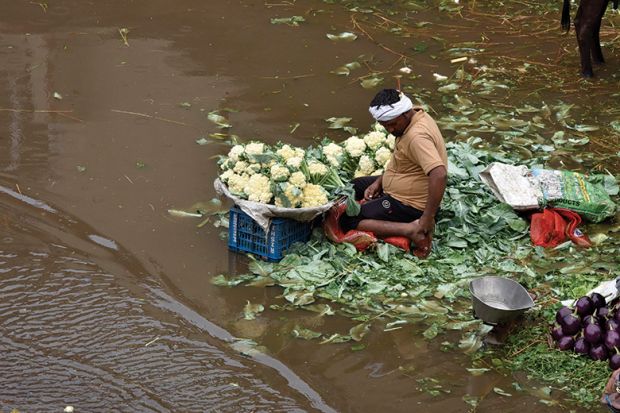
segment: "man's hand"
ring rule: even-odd
[[[375,180],[371,185],[367,187],[364,193],[364,199],[369,200],[376,198],[381,195],[382,191],[382,176],[381,176]]]
[[[425,235],[431,234],[434,232],[435,222],[433,218],[428,218],[423,215],[422,216],[419,220],[417,220],[419,228],[420,231]]]
[[[432,235],[434,228],[434,220],[431,220],[430,223],[424,222],[422,217],[420,219],[413,221],[413,237],[414,243],[417,239],[419,241],[424,239]]]

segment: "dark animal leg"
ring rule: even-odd
[[[593,19],[589,19],[587,13],[588,8],[584,10],[584,4],[580,4],[574,21],[580,56],[582,76],[589,78],[593,77],[593,72],[590,57],[593,39],[592,32],[593,28],[590,22]]]
[[[605,63],[600,43],[600,30],[602,19],[608,4],[608,0],[604,1],[599,14],[595,22],[596,24],[593,34],[593,47],[591,51],[592,53],[592,59],[595,64],[601,64]]]

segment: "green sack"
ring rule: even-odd
[[[568,171],[547,170],[541,169],[532,169],[532,174],[538,181],[543,194],[543,202],[545,206],[549,206],[568,209],[573,211],[585,218],[593,222],[599,222],[614,215],[616,210],[616,206],[603,186],[594,182],[582,174]]]

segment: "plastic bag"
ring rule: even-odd
[[[576,172],[551,170],[537,169],[532,169],[532,176],[536,178],[540,185],[543,195],[544,204],[559,208],[565,208],[576,212],[585,218],[593,222],[599,222],[615,214],[616,206],[611,199],[603,186],[589,181],[586,176]]]
[[[533,244],[537,246],[550,247],[554,247],[564,242],[569,239],[581,247],[591,247],[591,240],[577,228],[581,221],[580,216],[576,213],[567,209],[553,208],[547,208],[540,213],[534,213],[531,218],[530,235]]]

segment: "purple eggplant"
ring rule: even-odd
[[[575,305],[575,309],[578,314],[583,317],[587,315],[591,315],[594,311],[595,310],[594,306],[590,297],[584,296],[580,298],[579,298],[576,303]]]
[[[559,341],[564,335],[561,326],[555,326],[551,331],[551,335],[552,337],[555,341]]]
[[[617,348],[615,348],[615,353],[610,356],[609,359],[609,365],[610,369],[615,370],[619,368],[620,368],[620,356],[619,352]]]
[[[581,329],[581,321],[579,317],[572,314],[569,314],[562,319],[560,325],[562,326],[563,334],[566,336],[572,336],[578,333]]]
[[[572,314],[572,310],[568,307],[564,306],[557,311],[556,316],[556,321],[558,324],[562,324],[562,319],[566,316]]]
[[[612,350],[616,347],[620,347],[620,335],[617,331],[613,330],[610,330],[605,333],[604,338],[604,343],[606,347],[610,350]]]
[[[620,324],[614,319],[608,319],[605,324],[606,329],[607,331],[612,330],[617,331]]]
[[[584,328],[589,324],[593,324],[591,323],[597,324],[601,326],[603,325],[600,318],[599,318],[594,315],[586,315],[582,320],[582,324]]]
[[[600,294],[598,293],[593,293],[589,296],[595,309],[601,308],[606,306],[606,301],[604,297]]]
[[[610,311],[608,307],[601,307],[596,310],[595,314],[601,319],[607,318],[610,314]]]
[[[561,338],[558,342],[558,348],[563,351],[571,350],[574,348],[575,342],[573,338],[569,336],[566,336]]]
[[[585,355],[589,354],[591,345],[586,341],[584,337],[581,337],[575,341],[574,350],[577,354]]]
[[[606,360],[608,357],[608,351],[606,347],[602,344],[592,345],[589,354],[591,359],[595,360],[602,361]]]
[[[591,344],[596,344],[600,342],[603,336],[603,332],[599,324],[593,322],[589,324],[584,328],[584,337],[587,342]]]

